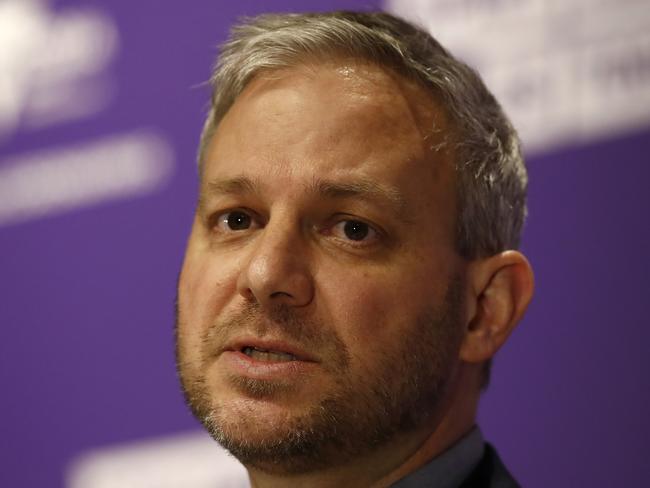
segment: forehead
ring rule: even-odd
[[[274,176],[343,178],[353,175],[372,180],[395,180],[405,173],[418,171],[429,178],[433,177],[449,164],[448,148],[442,147],[449,129],[445,114],[438,102],[417,83],[376,65],[355,61],[333,61],[325,63],[306,63],[295,67],[259,73],[246,87],[223,118],[209,143],[205,158],[204,181],[217,177],[235,177],[252,172],[254,177]]]

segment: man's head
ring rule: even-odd
[[[271,473],[294,473],[329,468],[389,451],[394,461],[403,460],[443,425],[471,424],[485,366],[523,313],[532,289],[529,266],[519,252],[503,252],[517,246],[525,211],[525,171],[514,131],[476,74],[449,54],[428,35],[386,14],[339,13],[261,17],[236,28],[215,69],[212,107],[203,132],[199,157],[201,178],[199,203],[179,283],[178,366],[189,404],[213,434],[249,467]]]

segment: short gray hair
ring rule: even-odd
[[[458,253],[467,259],[489,256],[507,249],[517,248],[526,214],[527,175],[517,135],[498,103],[474,70],[454,57],[426,31],[387,13],[365,13],[341,11],[329,13],[263,15],[246,20],[232,29],[230,38],[223,46],[211,78],[212,92],[210,110],[203,129],[199,151],[199,164],[201,169],[208,143],[221,120],[250,80],[260,72],[296,66],[306,61],[345,58],[359,59],[392,69],[406,78],[416,80],[443,103],[452,124],[452,134],[448,135],[456,168],[458,206],[456,244]]]

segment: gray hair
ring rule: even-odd
[[[517,248],[526,214],[527,175],[517,135],[498,103],[474,70],[454,57],[424,30],[387,13],[362,13],[341,11],[328,13],[265,15],[246,20],[233,28],[230,38],[223,46],[211,79],[212,93],[210,110],[202,132],[199,153],[199,164],[201,169],[207,146],[217,126],[249,81],[260,72],[296,66],[306,61],[345,58],[359,59],[392,69],[406,78],[416,80],[442,102],[451,121],[453,133],[448,135],[456,167],[458,207],[456,245],[459,254],[468,259],[489,256],[507,249]]]

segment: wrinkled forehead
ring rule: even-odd
[[[406,111],[420,124],[427,127],[435,119],[446,119],[441,106],[434,97],[420,82],[406,78],[390,68],[363,60],[348,58],[334,58],[325,60],[305,60],[293,66],[271,70],[263,70],[255,75],[235,101],[253,97],[261,92],[273,90],[287,84],[297,88],[315,89],[317,96],[313,99],[332,108],[355,108],[369,110],[382,108],[386,115],[398,116],[398,111]]]
[[[220,122],[208,145],[205,164],[210,168],[227,149],[240,154],[253,153],[259,158],[285,150],[310,148],[320,151],[336,150],[340,153],[348,153],[351,159],[370,156],[374,153],[400,153],[398,157],[421,160],[433,155],[437,159],[450,148],[444,146],[449,130],[446,114],[440,103],[416,81],[407,79],[391,70],[363,61],[345,59],[323,62],[306,62],[295,66],[258,73],[247,85]]]

